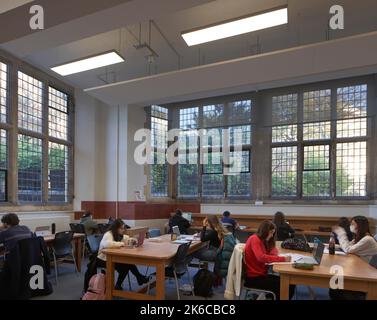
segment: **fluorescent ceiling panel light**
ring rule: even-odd
[[[182,33],[182,36],[188,46],[192,46],[204,43],[252,32],[264,29],[281,25],[288,23],[288,7],[283,8],[268,12],[255,15],[250,17],[238,19],[234,21],[227,22],[217,25],[204,28],[194,31]]]
[[[50,68],[55,72],[63,76],[65,76],[77,73],[103,67],[126,61],[116,52],[112,51],[106,53],[82,59],[62,65]]]

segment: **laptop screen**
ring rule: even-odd
[[[182,215],[182,217],[189,221],[190,223],[192,219],[192,213],[186,212],[185,211]]]
[[[321,262],[325,247],[323,243],[319,242],[314,245],[313,254],[315,260],[320,264],[320,262]]]

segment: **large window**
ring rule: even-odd
[[[273,121],[272,134],[272,178],[271,191],[272,197],[315,198],[362,197],[367,196],[367,135],[368,131],[367,120],[367,85],[362,84],[348,87],[323,89],[299,92],[282,96],[272,97],[272,117]]]
[[[168,187],[169,175],[168,166],[166,160],[166,150],[168,146],[168,109],[155,105],[151,107],[151,142],[153,150],[153,163],[150,167],[151,188],[150,192],[152,197],[168,197]]]
[[[251,198],[251,134],[252,104],[251,100],[237,100],[228,102],[178,109],[179,126],[180,130],[179,145],[179,162],[177,166],[177,198],[196,198],[200,197],[206,199],[241,198]],[[223,149],[227,146],[227,152]]]
[[[65,205],[72,201],[71,192],[73,186],[70,177],[72,170],[72,145],[70,98],[68,94],[50,85],[50,77],[39,72],[38,78],[32,75],[36,72],[31,69],[21,71],[21,64],[16,59],[10,58],[12,65],[0,61],[0,201],[9,205],[29,204],[42,205],[58,204]],[[10,168],[14,171],[9,175]],[[10,98],[16,95],[16,100]],[[11,68],[16,71],[11,73]]]

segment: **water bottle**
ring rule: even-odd
[[[329,244],[329,254],[331,255],[335,255],[335,238],[333,233],[332,232],[330,237]]]

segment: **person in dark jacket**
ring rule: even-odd
[[[205,261],[216,261],[217,253],[225,234],[228,234],[228,232],[222,225],[218,219],[216,215],[211,215],[203,220],[203,226],[202,230],[200,234],[200,238],[202,242],[208,242],[208,246],[201,249],[194,253],[194,257],[200,260]]]
[[[224,278],[227,276],[228,272],[228,268],[231,257],[233,253],[234,248],[236,244],[236,240],[231,232],[227,234],[225,234],[217,253],[216,261],[215,266],[215,272],[219,277]]]
[[[187,229],[191,226],[189,221],[186,219],[182,217],[182,211],[178,209],[177,208],[175,215],[170,218],[169,223],[169,233],[172,233],[172,229],[174,226],[178,226],[179,229],[181,234],[187,234]]]
[[[293,238],[295,233],[294,229],[290,226],[288,222],[286,221],[284,213],[280,212],[276,212],[274,216],[274,218],[273,222],[275,225],[277,229],[277,240],[279,241],[283,241],[289,238]]]
[[[0,244],[3,244],[6,252],[10,251],[15,247],[19,240],[27,239],[32,237],[32,233],[28,227],[26,226],[19,225],[19,219],[17,215],[13,213],[8,213],[2,217],[1,221],[3,225],[2,231],[0,231]]]

